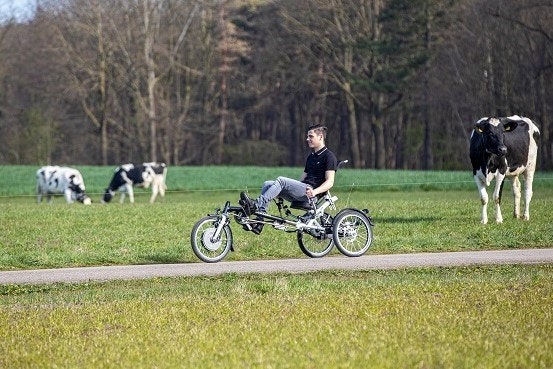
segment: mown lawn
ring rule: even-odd
[[[553,266],[547,265],[455,268],[438,268],[385,271],[312,273],[299,275],[229,275],[218,277],[155,279],[142,281],[32,286],[0,286],[0,367],[13,369],[28,368],[365,368],[551,368],[553,364]]]
[[[0,266],[1,270],[79,266],[129,264],[198,262],[191,250],[189,238],[193,223],[228,200],[238,201],[238,192],[212,192],[169,193],[163,203],[147,204],[148,194],[139,195],[136,204],[94,204],[87,206],[80,204],[67,205],[58,199],[51,205],[34,203],[27,198],[4,201],[0,218],[3,230],[0,234]],[[395,253],[547,247],[553,246],[553,226],[550,213],[553,189],[543,189],[535,194],[529,223],[510,217],[509,199],[504,203],[505,220],[503,224],[480,225],[480,205],[475,193],[468,191],[368,192],[338,192],[340,207],[353,206],[370,209],[376,225],[374,229],[375,240],[369,253]],[[236,251],[230,254],[227,260],[241,260],[304,257],[297,244],[295,234],[280,232],[267,226],[260,237],[244,231],[233,221],[232,226]]]
[[[149,205],[149,192],[138,188],[136,204],[100,203],[101,195],[113,172],[111,167],[81,167],[88,190],[94,202],[88,207],[81,204],[66,205],[61,197],[55,198],[52,204],[37,204],[34,194],[34,166],[3,166],[0,184],[0,224],[0,270],[124,264],[197,262],[190,248],[189,235],[195,221],[228,201],[236,204],[241,190],[247,190],[255,197],[263,180],[281,174],[295,176],[301,168],[209,167],[170,167],[168,173],[168,193],[164,201]],[[511,217],[513,202],[508,182],[504,189],[503,210],[505,223],[498,225],[493,222],[493,205],[489,208],[490,225],[480,225],[480,202],[470,172],[377,171],[345,169],[338,172],[337,182],[333,193],[339,196],[338,208],[353,207],[370,209],[376,225],[374,229],[375,241],[369,253],[420,252],[509,248],[550,247],[553,243],[553,225],[550,214],[553,191],[553,173],[539,173],[536,177],[530,222],[516,220]],[[227,260],[303,257],[294,235],[276,231],[268,226],[260,237],[244,231],[234,222],[233,227],[236,252],[232,253]]]
[[[289,368],[553,368],[553,269],[552,265],[518,266],[498,266],[345,272],[257,275],[230,274],[219,277],[171,278],[99,283],[22,285],[0,285],[0,368]],[[168,180],[169,191],[164,201],[148,205],[149,194],[138,189],[137,204],[99,204],[99,199],[113,168],[87,167],[82,170],[94,203],[90,206],[68,205],[59,197],[51,205],[35,203],[33,192],[34,167],[2,167],[0,186],[0,270],[102,265],[199,262],[190,249],[189,236],[194,222],[228,200],[236,203],[240,189],[256,194],[263,179],[276,174],[294,175],[298,168],[170,168]],[[495,225],[490,207],[490,225],[480,225],[480,203],[469,173],[391,172],[343,170],[333,193],[339,196],[338,207],[369,208],[376,224],[372,254],[547,247],[553,246],[551,175],[541,174],[536,182],[530,222],[513,219],[510,185],[506,185],[503,204],[505,223]],[[303,257],[294,235],[268,228],[258,237],[233,224],[236,251],[226,260],[242,260]]]

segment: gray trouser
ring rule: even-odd
[[[266,212],[271,201],[278,196],[279,196],[288,201],[307,201],[306,189],[310,186],[300,181],[285,177],[278,177],[276,180],[264,182],[261,192],[261,194],[255,201],[258,208],[261,212]]]

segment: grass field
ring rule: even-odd
[[[476,187],[470,170],[464,171],[408,171],[349,169],[345,168],[338,171],[335,184],[335,190],[373,192],[391,191],[437,191],[468,190],[476,192]],[[183,166],[181,167],[168,167],[167,184],[169,192],[204,191],[239,191],[246,189],[259,190],[264,180],[275,178],[280,175],[296,178],[300,175],[303,168],[281,167],[259,167],[211,166],[205,167]],[[36,184],[35,176],[38,166],[0,166],[0,198],[14,196],[34,196]],[[94,201],[99,201],[103,192],[108,185],[116,167],[90,166],[73,166],[81,171],[88,191]],[[534,183],[535,190],[553,187],[553,173],[545,172],[536,172]],[[507,184],[506,191],[511,188]]]
[[[0,367],[13,369],[24,368],[374,368],[552,368],[553,361],[553,266],[547,265],[425,269],[386,271],[311,273],[302,275],[229,275],[221,277],[158,279],[130,282],[93,283],[73,285],[19,286],[4,287],[0,300]]]
[[[0,368],[263,368],[553,368],[553,265],[451,268],[265,275],[228,275],[217,277],[154,279],[142,281],[24,286],[0,285]],[[149,193],[139,190],[136,204],[99,204],[100,194],[108,182],[113,168],[81,167],[93,205],[67,204],[59,197],[50,205],[34,203],[34,167],[0,167],[2,178],[0,182],[0,270],[79,266],[199,262],[190,249],[189,235],[194,222],[228,200],[236,202],[242,188],[256,194],[263,179],[282,174],[297,177],[298,168],[169,168],[168,182],[169,192],[164,202],[148,205]],[[529,223],[511,218],[510,184],[506,184],[503,204],[504,224],[480,225],[480,203],[469,172],[404,172],[341,170],[334,193],[339,196],[339,207],[369,208],[376,223],[374,244],[369,253],[397,253],[541,247],[553,247],[553,225],[551,215],[553,195],[552,176],[542,172],[537,176]],[[294,236],[268,228],[258,237],[233,224],[236,251],[226,260],[240,260],[303,257]]]
[[[169,192],[163,202],[148,205],[149,193],[138,189],[137,204],[99,203],[102,188],[109,180],[112,170],[104,167],[85,167],[81,169],[94,202],[90,207],[79,204],[66,205],[62,197],[54,199],[53,204],[37,204],[34,195],[34,167],[0,167],[2,174],[0,205],[2,209],[0,216],[3,231],[0,235],[0,270],[78,266],[128,264],[197,262],[190,248],[189,236],[193,223],[228,200],[236,203],[240,190],[246,189],[257,195],[262,178],[272,178],[282,171],[288,175],[301,170],[297,168],[183,167],[169,168],[168,179]],[[339,196],[338,207],[369,208],[376,224],[374,245],[369,252],[384,253],[510,248],[547,247],[553,245],[553,228],[550,212],[553,195],[552,176],[541,172],[536,179],[530,222],[515,220],[510,216],[513,202],[508,183],[504,190],[503,210],[505,222],[499,225],[493,223],[492,206],[489,211],[492,222],[484,227],[479,223],[480,203],[469,173],[451,172],[407,172],[344,170],[339,172],[335,193]],[[233,222],[236,251],[227,260],[302,257],[294,235],[283,233],[267,227],[261,237],[245,232]],[[369,186],[380,182],[379,191]]]

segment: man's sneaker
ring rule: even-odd
[[[247,216],[249,216],[257,210],[256,204],[253,202],[245,192],[241,192],[240,194],[240,198],[239,203],[241,205],[245,212]]]
[[[262,231],[264,226],[264,223],[260,222],[258,223],[251,224],[251,230],[254,234],[258,235],[261,234]],[[263,221],[263,218],[261,217],[257,217],[256,220]]]

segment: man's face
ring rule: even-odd
[[[324,141],[323,134],[319,133],[318,133],[314,130],[310,130],[307,134],[307,142],[309,147],[313,149],[317,149],[322,147],[324,145]]]

